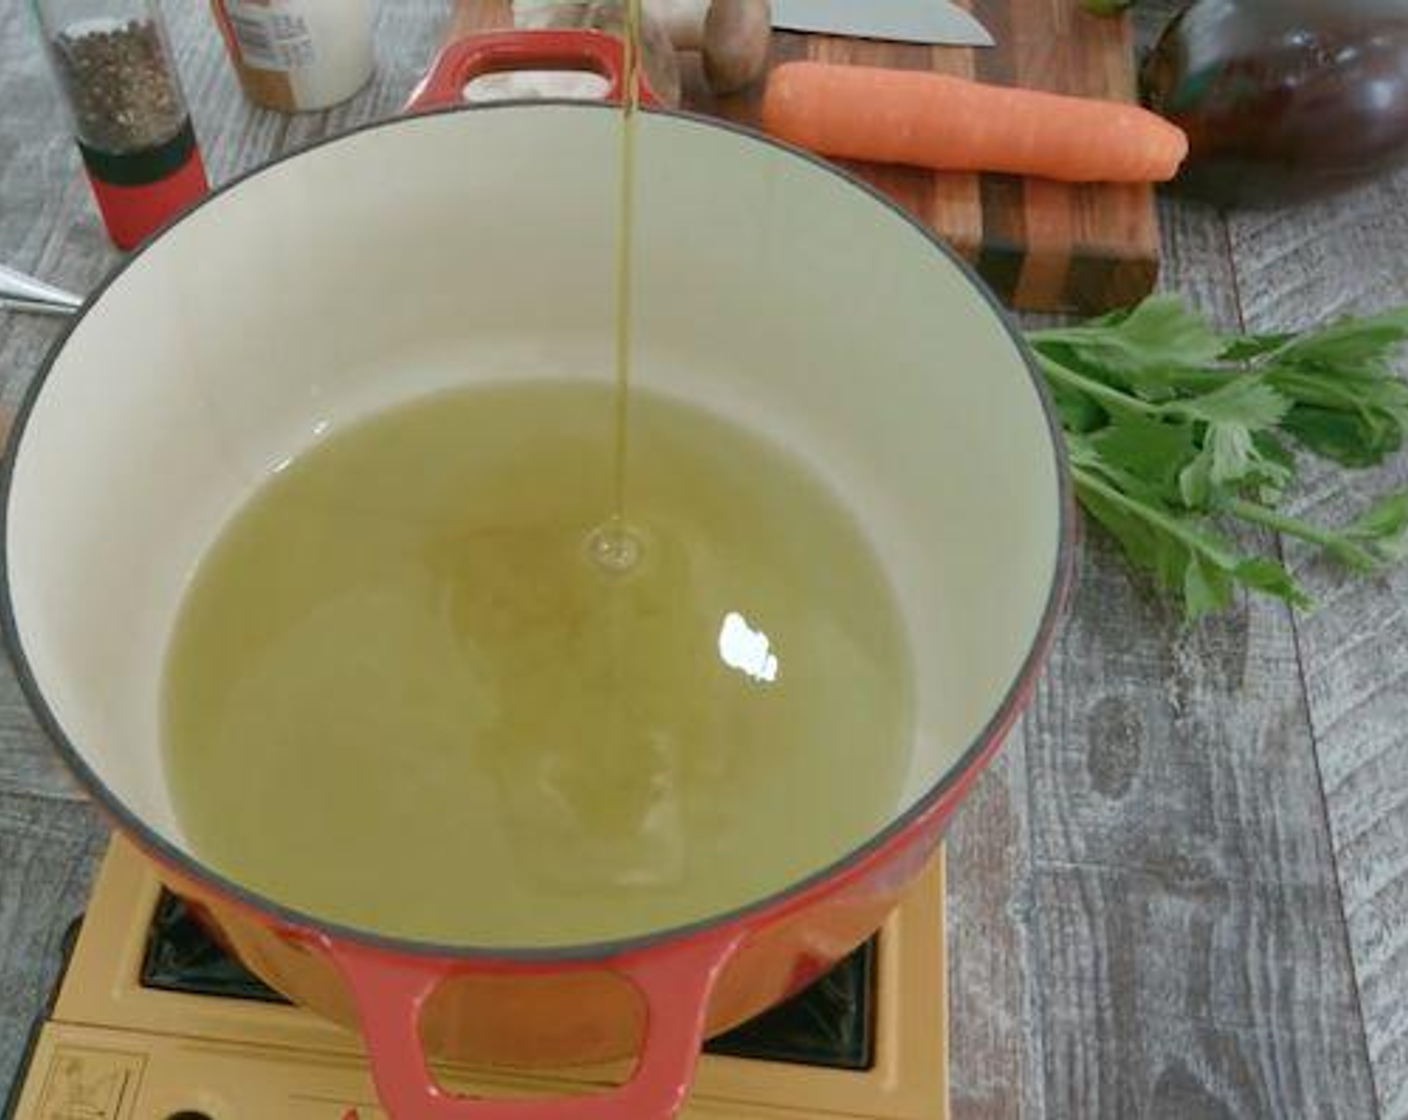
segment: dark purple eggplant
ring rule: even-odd
[[[1190,156],[1175,187],[1223,206],[1273,205],[1325,195],[1408,161],[1408,0],[1195,0],[1168,26],[1143,68],[1144,98],[1151,108],[1183,127],[1190,137]]]

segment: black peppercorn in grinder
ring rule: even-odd
[[[207,179],[156,0],[36,0],[34,6],[50,59],[69,108],[73,129],[97,205],[112,241],[121,249],[130,249],[208,191]]]

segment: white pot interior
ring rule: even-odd
[[[183,845],[162,779],[157,705],[165,646],[187,579],[226,517],[276,465],[352,417],[444,385],[511,378],[610,376],[612,337],[616,116],[599,108],[547,105],[458,112],[376,127],[267,168],[201,208],[147,250],[109,286],[59,351],[22,433],[10,494],[5,548],[16,631],[35,681],[62,733],[114,796],[174,845]],[[690,399],[788,445],[831,483],[869,534],[892,581],[913,641],[919,740],[898,812],[931,788],[997,712],[1036,640],[1058,565],[1060,489],[1052,434],[1025,361],[997,313],[967,275],[898,213],[835,175],[784,150],[696,120],[649,115],[642,122],[636,368],[642,385]]]

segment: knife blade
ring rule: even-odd
[[[950,0],[771,0],[772,24],[775,29],[890,41],[940,45],[992,47],[996,42],[976,17]]]

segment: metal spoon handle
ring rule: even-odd
[[[58,315],[73,314],[83,303],[82,297],[34,278],[4,265],[0,265],[0,307],[16,311]]]

